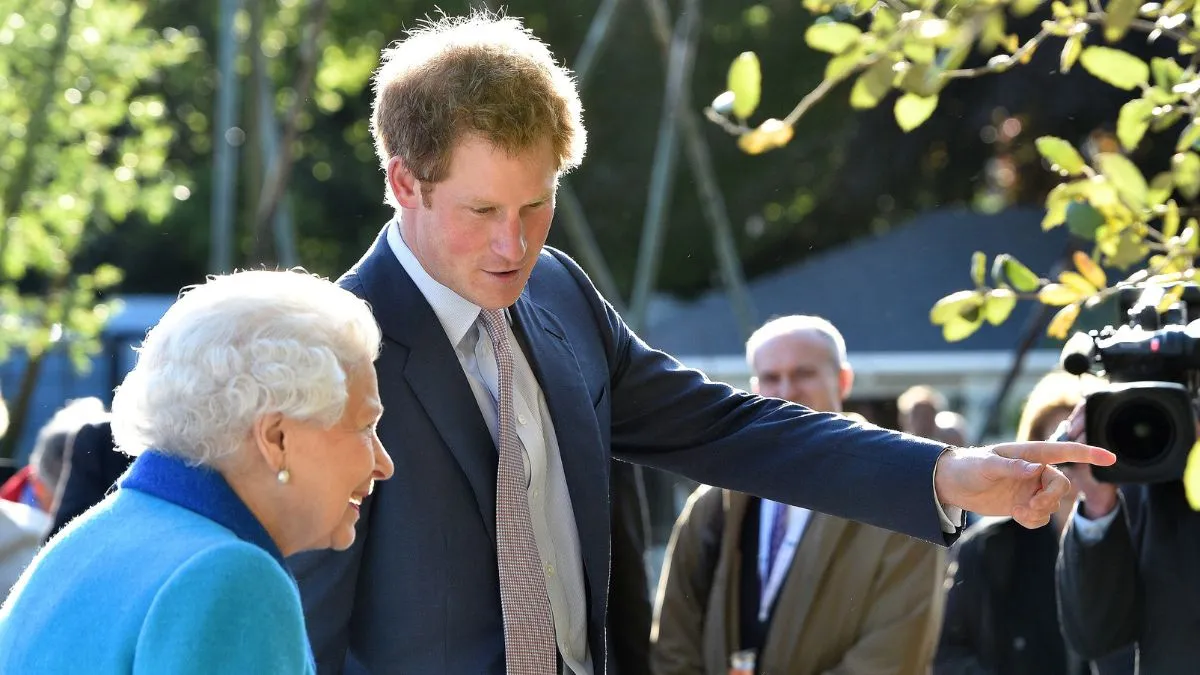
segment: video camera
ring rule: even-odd
[[[1128,291],[1118,295],[1118,314],[1128,319],[1125,324],[1077,334],[1064,345],[1061,361],[1064,370],[1078,376],[1095,368],[1101,370],[1110,384],[1087,397],[1086,422],[1087,443],[1112,451],[1118,457],[1115,466],[1092,468],[1097,480],[1115,483],[1157,483],[1181,480],[1190,450],[1196,441],[1194,400],[1200,389],[1200,287],[1186,285],[1181,300],[1171,305],[1160,317],[1158,307],[1166,291],[1162,286]],[[1197,320],[1189,323],[1189,316],[1196,316]]]

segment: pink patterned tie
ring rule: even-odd
[[[556,639],[543,570],[532,526],[526,489],[524,454],[515,426],[513,370],[514,362],[503,310],[485,310],[481,313],[495,352],[498,369],[498,429],[499,449],[496,503],[496,523],[499,577],[508,675],[551,675],[556,671],[557,656]]]

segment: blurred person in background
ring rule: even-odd
[[[969,445],[967,441],[968,427],[966,418],[959,413],[951,411],[940,411],[935,417],[935,438],[952,446],[961,447]]]
[[[31,506],[52,517],[56,509],[58,493],[65,464],[80,429],[105,415],[103,403],[93,396],[69,401],[52,416],[40,429],[27,465],[11,477],[0,489],[0,499],[19,502]]]
[[[327,281],[303,273],[258,271],[215,277],[183,294],[147,335],[135,367],[115,393],[112,424],[120,450],[138,457],[115,492],[52,538],[27,569],[0,610],[0,672],[27,673],[88,673],[314,673],[298,591],[284,564],[284,556],[304,550],[350,547],[362,500],[394,469],[374,430],[382,411],[373,365],[382,338],[366,304]]]
[[[134,458],[115,450],[110,415],[103,412],[87,421],[77,431],[70,449],[66,456],[63,470],[56,495],[57,503],[53,513],[53,522],[48,536],[52,536],[67,524],[103,499],[115,486],[116,481],[128,469]]]
[[[983,518],[952,547],[946,582],[945,619],[933,670],[936,675],[1080,675],[1091,672],[1087,663],[1068,649],[1061,632],[1055,599],[1054,572],[1060,537],[1069,519],[1073,505],[1067,499],[1048,525],[1030,530],[1007,518]],[[1016,435],[1019,441],[1048,439],[1096,383],[1095,377],[1081,378],[1062,372],[1051,372],[1039,381],[1025,402]]]
[[[36,553],[42,537],[49,526],[49,517],[37,508],[29,505],[7,500],[0,500],[0,603]],[[4,438],[8,425],[8,415],[6,406],[2,395],[0,395],[0,438]]]
[[[897,398],[897,407],[900,431],[926,438],[935,438],[938,432],[937,415],[948,408],[947,399],[942,393],[931,387],[924,385],[918,385],[909,388]]]
[[[916,675],[928,671],[941,621],[943,551],[933,545],[868,525],[727,490],[702,487],[692,495],[673,532],[658,593],[651,662],[656,675],[726,675],[735,664],[752,657],[756,674],[815,675],[819,673]],[[817,411],[840,413],[854,381],[842,335],[829,321],[813,316],[788,316],[768,322],[749,338],[747,352],[754,393],[799,403]]]

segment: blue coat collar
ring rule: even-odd
[[[207,518],[230,530],[242,540],[258,546],[268,553],[286,570],[282,554],[261,523],[218,472],[204,466],[191,466],[181,459],[158,452],[148,450],[139,456],[119,482],[119,488],[136,490],[182,507]]]

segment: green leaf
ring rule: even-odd
[[[1167,201],[1174,190],[1174,177],[1170,171],[1160,173],[1153,178],[1150,184],[1148,195],[1148,199],[1149,205],[1153,207],[1161,205]]]
[[[978,311],[983,302],[984,295],[977,291],[964,290],[953,293],[938,300],[930,311],[930,321],[935,325],[940,325],[956,318],[961,318],[965,314]]]
[[[905,56],[914,63],[927,65],[932,63],[936,57],[936,49],[934,45],[916,38],[910,38],[904,42],[902,50]]]
[[[1178,234],[1181,221],[1180,211],[1176,202],[1172,200],[1167,203],[1167,210],[1163,217],[1162,226],[1162,234],[1163,238],[1168,240],[1174,237]]]
[[[1148,185],[1141,173],[1133,163],[1124,156],[1116,153],[1099,153],[1095,159],[1097,168],[1111,183],[1123,201],[1131,208],[1138,210],[1145,208],[1147,204]]]
[[[1077,175],[1081,173],[1086,165],[1082,157],[1068,141],[1052,136],[1043,136],[1036,139],[1036,146],[1039,152],[1051,165],[1052,169],[1071,175]]]
[[[1182,80],[1184,73],[1184,68],[1173,59],[1167,58],[1156,57],[1151,60],[1151,68],[1154,80],[1156,86],[1169,91]]]
[[[1164,111],[1154,117],[1151,123],[1151,130],[1155,132],[1161,132],[1173,127],[1189,112],[1184,106],[1171,106]]]
[[[1045,1],[1043,0],[1015,0],[1010,6],[1011,13],[1018,18],[1022,18],[1031,14]]]
[[[977,251],[972,255],[971,273],[971,277],[976,287],[982,287],[985,281],[987,269],[987,257],[985,253],[981,251]]]
[[[812,49],[833,54],[840,54],[859,42],[863,32],[857,27],[851,24],[827,21],[816,23],[809,27],[805,34],[805,41]]]
[[[121,283],[124,277],[123,271],[116,267],[110,264],[102,264],[97,267],[93,273],[93,278],[96,288],[103,290],[108,289]]]
[[[1122,147],[1127,151],[1131,151],[1137,147],[1149,127],[1151,117],[1155,107],[1153,103],[1142,98],[1136,98],[1123,105],[1119,112],[1117,124],[1117,135]]]
[[[976,310],[973,319],[969,319],[960,317],[955,317],[943,324],[943,337],[948,342],[955,342],[963,340],[972,335],[982,324],[984,317],[982,311]]]
[[[1185,128],[1181,133],[1176,145],[1176,152],[1181,152],[1193,148],[1200,139],[1200,122],[1195,117]]]
[[[1030,269],[1008,254],[1002,254],[997,257],[993,265],[993,278],[999,282],[1005,282],[1018,292],[1027,293],[1036,291],[1041,286],[1041,281]]]
[[[1127,52],[1113,48],[1098,46],[1091,46],[1084,49],[1080,57],[1080,62],[1087,71],[1099,79],[1113,86],[1126,90],[1130,90],[1149,82],[1150,69],[1145,61]]]
[[[894,112],[897,123],[903,131],[908,132],[920,126],[931,116],[938,104],[938,95],[923,97],[910,93],[906,93],[898,98],[895,103]]]
[[[1190,152],[1177,153],[1172,159],[1172,174],[1175,185],[1182,195],[1193,201],[1200,193],[1200,155]]]
[[[868,54],[867,50],[860,45],[843,54],[834,57],[829,60],[826,66],[824,74],[825,79],[830,80],[839,80],[851,73],[867,58]]]
[[[734,93],[733,111],[736,116],[743,120],[752,115],[760,102],[761,94],[761,72],[758,58],[754,52],[747,51],[739,55],[730,66],[727,79],[727,89]]]
[[[1075,35],[1068,38],[1064,43],[1063,49],[1060,53],[1060,73],[1065,74],[1069,72],[1077,61],[1082,51],[1083,37],[1079,35]]]
[[[987,321],[995,326],[1001,325],[1011,314],[1017,303],[1017,295],[1009,289],[1000,288],[991,290],[987,296],[983,312]]]
[[[1117,231],[1106,225],[1098,229],[1096,239],[1102,253],[1106,256],[1108,265],[1119,268],[1123,270],[1145,259],[1149,251],[1144,239],[1128,228]]]
[[[1117,42],[1126,34],[1141,5],[1141,0],[1110,0],[1107,6],[1104,23],[1104,37],[1109,42]]]
[[[1068,207],[1072,200],[1071,187],[1067,184],[1060,184],[1051,190],[1046,199],[1046,213],[1042,221],[1042,230],[1047,231],[1064,223]]]
[[[1072,201],[1067,208],[1065,221],[1071,234],[1081,239],[1090,241],[1095,239],[1097,229],[1105,222],[1102,214],[1088,202],[1080,201]]]
[[[869,109],[875,107],[891,88],[893,80],[893,63],[890,59],[885,57],[866,70],[855,82],[850,95],[851,106],[858,109]]]

